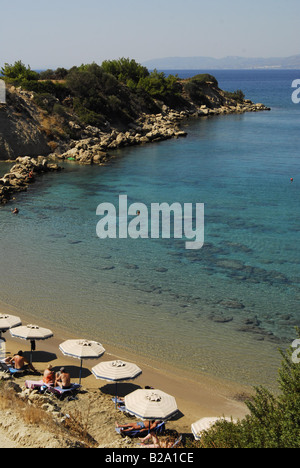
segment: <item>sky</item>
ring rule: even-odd
[[[155,58],[204,56],[218,58],[229,56],[258,57],[283,57],[300,54],[300,0],[294,0],[98,0],[16,0],[12,1],[0,0],[0,66],[20,60],[35,69],[66,67],[94,62],[101,64],[103,60],[125,57],[133,58],[140,63]]]

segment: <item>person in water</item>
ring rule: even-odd
[[[19,214],[19,210],[20,209],[16,208],[13,210],[12,209],[12,213],[15,214]]]
[[[33,171],[30,171],[28,174],[28,182],[34,182],[34,175]]]

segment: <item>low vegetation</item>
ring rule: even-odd
[[[220,92],[217,80],[210,74],[197,75],[190,80],[184,81],[173,75],[166,76],[163,72],[154,71],[150,72],[144,67],[133,60],[122,58],[118,60],[104,61],[101,66],[95,63],[75,66],[68,70],[61,68],[54,70],[48,70],[38,73],[19,61],[11,65],[6,63],[1,71],[2,76],[10,84],[35,93],[35,102],[45,113],[58,115],[64,119],[71,110],[78,116],[78,122],[104,129],[108,122],[116,126],[128,124],[135,121],[142,113],[155,114],[160,112],[164,104],[172,108],[180,110],[190,107],[192,102],[196,105],[206,105],[210,108],[210,102],[207,96],[207,91],[212,87]]]
[[[283,357],[278,380],[280,392],[276,396],[265,388],[261,387],[256,388],[256,394],[245,402],[250,412],[243,420],[236,422],[219,421],[214,427],[202,434],[201,440],[197,442],[191,437],[184,437],[182,443],[184,448],[296,448],[300,448],[300,364],[295,362],[292,358],[293,349],[291,348],[285,352],[279,351]],[[82,402],[73,408],[68,410],[68,416],[63,418],[63,422],[52,418],[51,413],[45,412],[42,407],[46,400],[41,396],[33,404],[22,398],[5,383],[0,383],[0,411],[12,412],[27,425],[38,427],[41,431],[45,431],[67,437],[71,436],[82,443],[87,447],[94,447],[98,445],[95,440],[90,434],[90,429],[92,409],[92,399],[89,399],[83,407]],[[300,328],[297,332],[300,339]],[[95,399],[94,404],[99,400]]]
[[[238,90],[234,92],[225,92],[226,97],[235,101],[239,103],[243,103],[245,99],[245,95],[242,90]]]
[[[93,448],[97,446],[96,441],[89,435],[89,410],[84,414],[76,408],[67,415],[61,414],[62,420],[53,417],[52,412],[47,412],[42,406],[46,404],[46,399],[39,397],[33,402],[26,398],[22,398],[18,392],[14,388],[14,384],[8,384],[5,382],[0,382],[0,411],[8,411],[25,424],[28,428],[28,438],[31,433],[31,428],[38,428],[39,431],[46,433],[51,437],[56,438],[63,441],[67,440],[71,440],[71,446],[77,446],[88,448]]]
[[[106,61],[100,66],[95,63],[73,67],[69,70],[62,68],[55,70],[49,70],[39,73],[31,70],[30,66],[25,66],[20,60],[12,65],[6,63],[0,73],[9,84],[20,86],[25,90],[37,93],[36,101],[48,114],[53,112],[64,114],[64,108],[72,106],[81,121],[87,124],[99,127],[103,126],[107,120],[127,123],[134,120],[143,112],[159,112],[155,99],[164,101],[177,96],[180,90],[177,77],[171,76],[166,77],[163,73],[155,71],[151,73],[133,60],[123,58],[115,61]]]
[[[300,448],[300,364],[293,362],[292,355],[293,351],[292,348],[285,353],[280,351],[283,358],[282,365],[279,371],[279,382],[280,395],[276,396],[265,388],[261,387],[256,388],[256,395],[245,403],[251,413],[244,419],[238,423],[222,421],[218,422],[213,428],[205,433],[200,442],[194,442],[189,445],[199,448]],[[298,334],[300,339],[300,331],[298,328]]]
[[[0,411],[7,410],[12,410],[27,424],[41,425],[48,430],[57,431],[57,426],[54,422],[50,414],[48,414],[42,409],[28,404],[23,400],[18,397],[18,393],[12,390],[10,386],[8,386],[3,382],[1,382],[0,387]]]

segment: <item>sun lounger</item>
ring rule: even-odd
[[[137,430],[127,431],[125,433],[120,429],[122,428],[115,428],[116,432],[123,437],[129,436],[127,437],[133,438],[139,436],[143,436],[141,435],[145,434],[149,433],[149,429],[141,429]],[[162,434],[165,430],[165,423],[163,422],[160,424],[154,429],[150,432],[153,432],[159,435],[160,434]]]
[[[176,447],[182,442],[183,437],[184,436],[180,435],[175,442],[171,448],[175,448]]]
[[[0,371],[5,372],[3,373],[8,373],[9,371],[9,367],[11,366],[8,366],[5,362],[1,361],[0,362]]]
[[[58,398],[62,400],[64,397],[68,396],[72,396],[76,394],[81,388],[81,385],[77,384],[72,384],[69,389],[63,389],[60,387],[54,387],[48,386],[46,393],[49,394],[57,396]]]
[[[131,419],[135,419],[136,417],[136,416],[129,412],[128,411],[124,403],[124,402],[121,401],[118,406],[118,410],[122,412],[127,418]]]
[[[127,410],[124,404],[123,402],[123,404],[119,404],[118,409],[120,411],[124,413],[127,413]]]
[[[42,381],[32,381],[28,380],[24,382],[27,389],[35,390],[35,389],[39,390],[42,388],[40,387],[46,386],[44,382]]]
[[[7,363],[1,362],[0,363],[0,370],[5,373],[10,375],[12,377],[19,375],[24,375],[27,370],[25,369],[20,370],[6,364]]]
[[[115,403],[121,406],[124,406],[125,405],[124,400],[121,400],[115,397],[112,398],[113,403]]]

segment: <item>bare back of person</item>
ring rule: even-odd
[[[58,386],[62,387],[63,389],[67,389],[71,387],[71,382],[70,375],[66,372],[61,372],[59,378],[58,377],[56,384],[57,382]]]
[[[13,360],[15,365],[15,369],[20,370],[22,370],[27,364],[24,357],[22,356],[16,355]]]
[[[12,363],[14,363],[14,366],[16,370],[27,370],[27,368],[35,372],[37,372],[33,365],[24,358],[23,353],[24,352],[20,351],[12,358]]]

